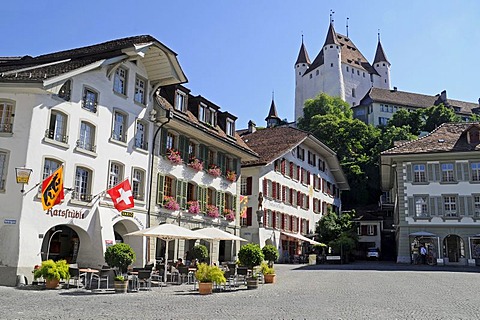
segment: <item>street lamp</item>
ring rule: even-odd
[[[22,186],[21,193],[23,193],[25,192],[24,188],[24,184],[28,184],[29,182],[30,174],[31,174],[33,170],[28,168],[23,168],[17,167],[15,168],[16,174],[16,182],[23,185]]]
[[[50,245],[54,235],[57,233],[61,233],[63,231],[61,230],[55,230],[57,231],[53,232],[50,238],[48,243],[47,250],[46,260],[48,260],[50,248]]]

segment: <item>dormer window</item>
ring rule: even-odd
[[[214,126],[216,125],[215,121],[216,117],[216,114],[214,109],[210,108],[203,104],[200,104],[199,109],[199,120],[212,126]]]
[[[473,127],[475,128],[471,128],[468,132],[468,140],[470,144],[478,144],[480,141],[480,135],[479,137],[480,132],[477,128]]]
[[[186,94],[181,91],[177,90],[176,93],[175,105],[175,109],[180,111],[185,112],[186,108]]]
[[[226,122],[226,131],[227,135],[231,136],[233,137],[235,133],[235,123],[232,119],[228,119],[227,117]]]
[[[70,101],[71,93],[71,80],[67,80],[62,86],[59,91],[58,96],[60,98],[66,101]]]

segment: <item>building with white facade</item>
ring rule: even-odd
[[[336,33],[333,25],[331,22],[322,49],[311,63],[306,47],[302,41],[298,57],[295,63],[295,122],[299,117],[303,117],[303,109],[305,100],[314,98],[320,93],[325,93],[331,96],[339,97],[353,107],[358,105],[360,101],[372,87],[386,89],[390,88],[390,65],[379,39],[372,65],[362,54],[349,37]]]
[[[432,263],[442,263],[456,265],[474,264],[480,257],[480,125],[476,123],[445,123],[426,136],[390,149],[381,154],[381,186],[384,191],[389,191],[391,195],[391,203],[394,208],[394,224],[396,233],[397,253],[397,262],[408,263],[419,263],[420,246],[424,246],[428,250],[427,262]]]
[[[15,285],[17,275],[25,276],[31,281],[33,266],[48,258],[61,259],[84,266],[97,267],[104,264],[104,254],[106,247],[121,240],[130,244],[136,252],[138,266],[145,260],[144,238],[123,237],[126,233],[145,228],[147,221],[149,150],[148,140],[153,136],[154,125],[149,116],[153,103],[152,95],[162,86],[185,82],[186,78],[176,58],[176,54],[151,36],[137,36],[86,47],[33,57],[0,58],[0,285]],[[39,184],[59,167],[63,165],[65,197],[62,203],[45,212],[41,207]],[[120,214],[113,206],[110,198],[104,191],[129,178],[136,207]],[[15,169],[20,167],[32,169],[30,182],[24,186],[16,183]]]
[[[240,166],[242,161],[255,161],[259,157],[242,140],[235,130],[236,117],[227,111],[222,111],[219,106],[201,96],[193,96],[188,89],[180,85],[162,87],[154,102],[158,118],[167,113],[169,117],[159,130],[155,145],[152,188],[154,195],[152,199],[150,221],[152,226],[165,222],[177,224],[192,230],[212,226],[237,235],[240,233],[239,198],[240,187],[238,181],[241,176]],[[231,241],[218,241],[211,244],[200,241],[210,250],[209,255],[213,261],[233,261],[240,245]],[[178,240],[169,242],[168,256],[175,260],[179,258],[191,259],[189,253],[198,240]],[[151,243],[149,251],[149,260],[161,260],[165,253],[165,241],[158,240]],[[172,207],[173,200],[179,207]]]
[[[329,210],[340,212],[341,208],[341,202],[340,195],[342,190],[349,190],[349,186],[335,153],[312,135],[298,129],[286,126],[277,126],[257,130],[251,122],[248,130],[244,131],[242,137],[246,144],[259,155],[260,159],[252,161],[242,161],[241,195],[248,197],[246,214],[242,221],[241,236],[253,243],[257,243],[262,247],[267,244],[273,244],[279,249],[281,260],[287,262],[302,253],[302,243],[310,240],[304,236],[312,234],[315,230],[316,224]],[[277,112],[270,109],[268,120]]]

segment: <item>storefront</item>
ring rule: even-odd
[[[433,265],[437,264],[437,257],[440,257],[439,244],[439,237],[434,234],[428,232],[420,231],[421,232],[410,233],[410,240],[411,262],[413,264],[426,264]],[[423,247],[425,251],[425,255],[422,254]]]

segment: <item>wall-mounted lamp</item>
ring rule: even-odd
[[[27,168],[23,168],[17,167],[15,168],[16,174],[16,182],[22,184],[21,194],[25,192],[24,188],[24,184],[28,184],[30,176],[33,171],[34,170]]]

